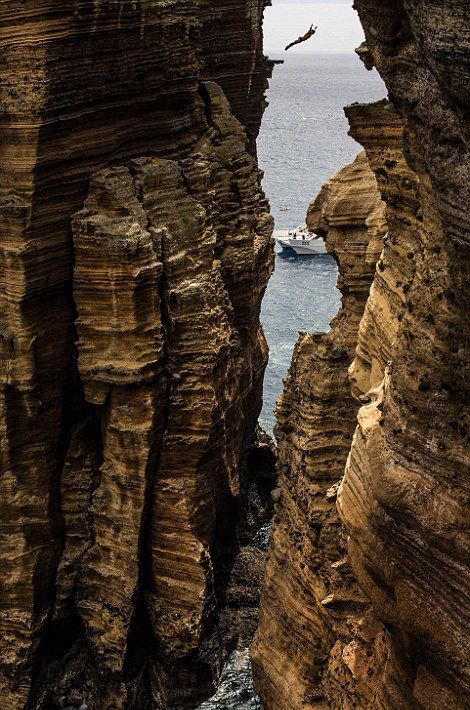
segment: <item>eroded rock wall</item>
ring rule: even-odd
[[[356,356],[350,367],[351,392],[363,403],[338,494],[338,510],[345,527],[342,533],[336,511],[330,507],[331,528],[322,542],[318,513],[310,520],[298,510],[315,508],[316,491],[310,484],[324,459],[305,459],[304,448],[332,417],[328,403],[307,402],[318,367],[318,336],[301,335],[279,411],[282,496],[276,514],[259,632],[253,651],[257,686],[266,707],[359,708],[468,708],[470,673],[468,664],[470,611],[468,602],[469,496],[469,299],[468,280],[470,252],[469,225],[468,55],[469,17],[466,3],[356,0],[356,4],[368,41],[359,49],[368,69],[375,65],[388,87],[391,103],[347,107],[352,134],[364,147],[386,207],[387,235],[358,333]],[[328,442],[333,445],[350,399],[347,386],[335,386],[334,372],[328,369],[321,386],[340,393]],[[339,552],[338,537],[348,543],[345,557],[326,566],[320,550]],[[335,450],[325,459],[332,469],[339,462]]]
[[[346,540],[336,509],[336,495],[353,436],[359,404],[350,393],[348,370],[354,356],[359,326],[386,232],[385,209],[365,153],[361,153],[353,164],[343,169],[325,185],[308,210],[307,223],[311,229],[325,237],[327,249],[337,261],[339,270],[338,286],[342,293],[342,307],[327,333],[302,333],[296,345],[284,391],[277,408],[278,427],[279,485],[280,498],[276,508],[258,631],[252,649],[255,683],[265,708],[326,707],[326,679],[330,652],[338,637],[353,639],[353,631],[360,623],[351,617],[363,614],[369,604],[355,581],[346,554]],[[364,631],[365,636],[377,634],[376,622],[372,620]]]
[[[419,178],[419,205],[413,268],[391,357],[376,401],[362,409],[339,500],[339,508],[350,535],[350,554],[355,574],[393,635],[393,648],[404,652],[403,666],[411,675],[413,703],[422,708],[464,707],[468,704],[470,676],[468,664],[470,638],[468,592],[469,469],[469,313],[468,278],[470,264],[468,94],[469,14],[465,3],[386,2],[381,4],[360,0],[356,3],[374,61],[389,89],[390,97],[405,122],[404,147],[406,160]]]
[[[216,592],[219,566],[237,548],[238,502],[247,486],[246,459],[254,443],[267,349],[259,322],[260,301],[272,267],[271,220],[253,155],[269,67],[261,52],[263,1],[237,3],[178,0],[96,1],[6,2],[0,10],[1,73],[0,82],[0,204],[2,501],[0,554],[2,559],[0,685],[4,707],[53,707],[60,701],[90,707],[184,707],[213,689],[225,650],[218,626],[221,596]]]

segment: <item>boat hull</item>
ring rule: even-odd
[[[274,236],[277,243],[284,249],[291,250],[300,255],[318,255],[327,253],[324,241],[318,237],[304,237],[306,238],[288,236],[288,232],[283,234],[280,229]]]
[[[311,246],[302,246],[298,246],[292,247],[291,246],[287,247],[283,246],[283,249],[287,250],[288,249],[294,251],[298,255],[319,255],[327,253],[326,250],[321,250]]]

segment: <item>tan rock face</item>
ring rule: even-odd
[[[386,215],[387,233],[384,246],[360,326],[355,359],[350,369],[350,379],[353,393],[357,396],[377,387],[382,381],[387,363],[391,360],[394,345],[415,271],[415,254],[418,248],[418,231],[422,217],[419,199],[419,186],[416,174],[408,167],[403,154],[403,121],[386,100],[375,104],[361,105],[355,104],[346,108],[346,114],[351,126],[350,134],[366,148],[368,160],[375,174],[378,186],[387,205]]]
[[[116,673],[122,670],[138,581],[140,545],[145,545],[140,562],[148,566],[148,574],[141,582],[142,612],[148,615],[162,654],[175,661],[197,651],[207,629],[213,627],[218,603],[213,593],[215,556],[220,541],[212,539],[218,515],[229,515],[239,493],[253,391],[259,391],[267,353],[259,323],[261,293],[258,283],[266,283],[271,262],[271,218],[258,207],[264,204],[254,159],[246,152],[244,132],[231,116],[228,103],[215,83],[202,86],[211,120],[211,138],[201,138],[196,151],[181,162],[150,158],[131,161],[128,168],[111,168],[93,178],[84,210],[73,217],[76,262],[74,295],[78,311],[78,366],[88,401],[99,405],[104,442],[100,486],[93,496],[94,542],[85,558],[77,603],[102,660]],[[120,611],[116,617],[109,613],[110,607]],[[174,689],[174,701],[184,702]],[[145,525],[146,540],[139,540]],[[241,254],[235,261],[233,247]]]
[[[469,382],[468,373],[468,289],[462,289],[469,273],[469,249],[468,178],[470,168],[468,134],[462,111],[468,104],[468,70],[459,58],[468,53],[468,13],[460,3],[449,3],[430,8],[426,3],[376,3],[359,1],[357,5],[374,59],[404,120],[406,157],[418,176],[420,209],[413,260],[414,268],[392,354],[377,402],[362,410],[340,497],[340,510],[351,536],[350,551],[355,573],[393,634],[395,648],[403,648],[408,658],[404,666],[412,672],[413,701],[420,707],[461,707],[467,705],[469,692],[468,525],[468,486],[470,462],[468,451]]]
[[[309,459],[304,453],[329,421],[329,445],[336,444],[338,421],[344,422],[349,401],[346,384],[342,394],[332,370],[317,366],[326,336],[301,335],[279,411],[282,500],[277,508],[259,631],[253,651],[256,681],[266,708],[288,707],[343,708],[465,708],[469,698],[468,513],[469,328],[468,323],[469,224],[468,71],[468,10],[459,2],[438,3],[357,0],[356,4],[368,41],[360,50],[369,69],[374,62],[387,85],[393,105],[350,106],[347,110],[352,135],[363,144],[386,206],[387,235],[358,334],[356,357],[350,368],[352,392],[363,401],[342,484],[326,493],[327,500],[338,496],[339,511],[348,536],[348,555],[330,565],[339,575],[325,574],[323,550],[341,551],[337,541],[343,534],[334,510],[329,511],[330,528],[322,539],[323,522],[311,483],[327,465],[332,470],[338,463],[336,450]],[[319,406],[310,396],[318,373],[322,373],[321,388],[336,394]],[[312,523],[300,510],[317,510]]]
[[[278,447],[281,497],[277,504],[261,609],[260,625],[252,649],[256,687],[266,708],[326,707],[330,676],[340,676],[345,664],[353,665],[356,675],[365,675],[362,682],[373,685],[376,680],[368,678],[358,666],[365,658],[381,626],[372,619],[363,621],[369,603],[355,582],[346,554],[346,541],[336,509],[336,495],[353,436],[359,404],[350,394],[348,368],[353,358],[358,329],[386,232],[385,209],[365,153],[361,153],[353,164],[343,169],[325,185],[309,209],[307,220],[309,227],[325,237],[328,251],[334,255],[339,267],[339,286],[343,295],[342,308],[333,321],[330,333],[301,334],[295,350],[285,389],[277,408],[279,431]],[[357,695],[344,688],[344,707],[353,707]],[[358,641],[353,631],[361,624],[362,638]]]
[[[366,154],[362,151],[351,165],[344,168],[323,186],[318,196],[310,205],[307,214],[307,225],[311,230],[325,237],[328,252],[332,254],[338,264],[339,271],[338,288],[342,295],[342,308],[336,316],[332,324],[332,328],[336,335],[351,353],[357,341],[357,331],[369,293],[369,288],[374,276],[378,259],[384,247],[383,240],[388,227],[385,218],[385,206],[378,193],[376,179],[370,168]]]
[[[221,560],[236,547],[237,504],[247,485],[245,460],[254,441],[267,349],[259,322],[260,301],[272,267],[271,220],[253,155],[269,67],[261,52],[263,1],[238,3],[152,0],[92,2],[10,2],[0,9],[0,124],[1,432],[1,590],[0,692],[6,707],[54,707],[62,695],[70,703],[92,707],[182,707],[212,689],[225,650],[217,627],[222,594],[215,593]]]

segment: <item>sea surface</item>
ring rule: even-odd
[[[276,66],[268,95],[269,106],[266,111],[258,142],[258,155],[260,164],[265,173],[264,188],[270,201],[277,228],[291,228],[303,223],[309,203],[316,195],[324,182],[342,167],[353,160],[362,147],[347,135],[348,125],[342,109],[346,104],[379,100],[386,95],[385,87],[376,72],[367,72],[355,54],[345,55],[286,55],[286,64]],[[334,260],[328,255],[298,257],[277,250],[275,272],[269,283],[263,303],[262,320],[270,349],[270,361],[266,372],[264,400],[261,424],[271,434],[275,423],[273,410],[287,373],[298,332],[326,330],[340,303],[340,295],[336,288],[337,270]],[[235,652],[225,669],[217,694],[200,706],[199,710],[257,710],[261,707],[253,689],[248,650]]]
[[[323,183],[354,158],[362,148],[348,134],[349,127],[342,108],[350,103],[380,100],[386,96],[385,86],[376,71],[368,72],[355,53],[339,55],[285,55],[285,63],[275,67],[268,94],[269,105],[264,117],[258,142],[258,158],[265,175],[263,183],[278,228],[289,228],[304,224],[309,203],[318,193]],[[328,255],[300,257],[284,252],[276,254],[276,270],[269,283],[263,303],[262,320],[270,349],[270,361],[266,372],[264,404],[261,425],[271,434],[275,422],[273,410],[289,367],[293,348],[299,331],[327,330],[331,319],[338,309],[340,296],[336,289],[337,269],[334,260]]]

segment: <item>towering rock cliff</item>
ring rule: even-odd
[[[422,708],[467,707],[470,688],[469,653],[470,635],[468,531],[469,475],[469,301],[470,233],[469,192],[470,160],[468,125],[469,85],[470,19],[466,2],[425,3],[357,1],[357,6],[374,60],[389,89],[390,97],[405,122],[404,148],[406,159],[419,180],[419,210],[407,220],[417,219],[412,273],[390,361],[376,401],[359,412],[359,422],[339,500],[340,511],[350,534],[350,553],[355,573],[393,637],[392,649],[403,656],[402,665],[411,681],[413,704]]]
[[[301,707],[321,707],[324,702],[329,653],[340,633],[343,638],[353,635],[351,613],[356,615],[367,607],[366,599],[354,581],[346,555],[346,541],[336,509],[336,495],[353,436],[359,404],[351,395],[347,368],[352,363],[360,323],[386,231],[385,209],[365,153],[361,153],[353,164],[343,169],[327,183],[309,209],[307,219],[309,228],[324,236],[327,249],[337,261],[339,270],[338,286],[342,293],[342,307],[332,323],[329,333],[300,333],[284,391],[277,408],[280,500],[276,508],[258,631],[252,650],[256,686],[266,708]]]
[[[369,69],[375,64],[388,87],[391,103],[348,107],[352,135],[363,145],[386,207],[387,234],[359,330],[356,357],[350,368],[351,391],[363,403],[338,494],[338,508],[345,529],[325,496],[322,508],[318,502],[333,479],[323,473],[335,470],[340,478],[348,446],[338,455],[337,440],[351,407],[347,386],[337,386],[334,371],[317,367],[326,336],[301,335],[279,410],[282,496],[277,508],[260,627],[253,650],[256,683],[265,707],[458,709],[468,707],[470,676],[468,665],[470,610],[468,601],[469,403],[469,184],[468,95],[469,13],[464,2],[437,3],[355,0],[368,42],[359,51]],[[323,451],[315,450],[313,443],[326,428],[328,432]],[[323,373],[320,393],[328,393],[318,406],[317,373]],[[326,492],[331,501],[337,489]],[[343,556],[346,535],[348,554]]]
[[[239,506],[250,483],[245,461],[255,442],[267,348],[259,322],[260,303],[272,266],[271,223],[254,154],[269,66],[261,51],[263,0],[236,3],[199,0],[13,1],[0,7],[0,214],[1,487],[1,589],[0,694],[5,708],[88,704],[89,708],[185,707],[212,690],[225,652],[218,624],[223,597],[219,572],[236,550]]]

